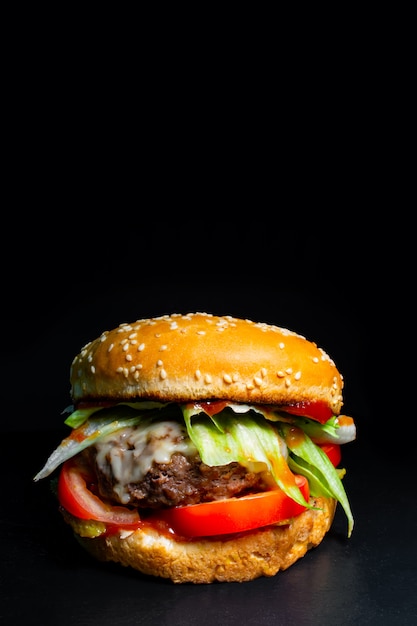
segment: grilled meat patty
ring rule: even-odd
[[[243,495],[251,491],[260,491],[265,488],[264,482],[261,474],[251,472],[236,462],[223,466],[210,467],[202,462],[198,454],[188,457],[181,453],[177,452],[172,455],[170,462],[162,463],[153,462],[148,472],[138,481],[128,479],[124,484],[120,483],[114,473],[112,464],[97,463],[97,452],[94,445],[85,451],[89,457],[89,462],[93,464],[97,480],[98,491],[103,498],[125,505],[130,505],[141,508],[152,508],[181,506]]]

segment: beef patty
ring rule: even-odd
[[[111,464],[104,467],[96,463],[94,445],[85,451],[94,467],[97,478],[97,486],[101,497],[121,504],[134,506],[140,508],[152,508],[182,506],[243,495],[252,491],[260,491],[266,488],[261,474],[249,471],[240,464],[235,462],[222,466],[209,466],[203,463],[197,453],[191,458],[179,453],[174,453],[169,463],[159,463],[153,462],[149,471],[137,482],[127,482],[121,487],[114,475]],[[122,487],[123,498],[119,496]]]

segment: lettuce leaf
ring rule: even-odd
[[[60,444],[52,453],[48,458],[43,468],[34,477],[35,482],[48,476],[60,465],[97,441],[101,438],[117,430],[124,428],[139,425],[148,425],[155,416],[155,412],[149,412],[144,413],[127,406],[117,405],[109,409],[100,408],[95,411],[86,410],[86,413],[90,412],[90,416],[81,422],[81,426],[79,426],[72,431],[68,437],[64,438]],[[77,423],[78,417],[73,422]]]
[[[314,495],[321,495],[334,498],[340,503],[344,510],[348,521],[348,537],[350,537],[353,529],[354,522],[350,505],[344,487],[337,471],[327,456],[319,446],[315,445],[308,435],[302,429],[280,422],[279,429],[291,453],[289,464],[294,470],[303,475],[309,480],[310,488]]]
[[[78,428],[87,421],[90,417],[92,415],[98,411],[104,410],[102,406],[96,406],[87,408],[79,409],[74,410],[66,419],[64,423],[74,429]],[[119,403],[113,406],[127,406],[139,410],[146,410],[165,407],[166,404],[150,401],[145,401],[141,402],[127,402]]]
[[[203,462],[210,466],[225,465],[233,462],[237,462],[253,471],[268,471],[272,476],[276,484],[290,497],[300,504],[307,507],[312,508],[305,500],[287,463],[287,449],[276,428],[261,416],[251,412],[245,415],[240,414],[238,420],[231,410],[226,409],[213,416],[209,416],[198,407],[191,405],[183,405],[182,409],[187,430],[190,438],[196,447]]]

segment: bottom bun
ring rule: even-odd
[[[310,503],[318,509],[310,509],[299,515],[288,525],[268,527],[227,539],[223,538],[180,541],[159,533],[155,530],[149,529],[92,538],[77,537],[84,548],[100,561],[113,561],[140,571],[145,574],[170,579],[176,583],[246,582],[262,576],[273,576],[280,570],[285,570],[306,554],[307,551],[320,543],[332,524],[337,503],[334,499],[311,498]]]

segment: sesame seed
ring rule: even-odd
[[[167,375],[166,371],[163,369],[161,369],[160,374],[160,378],[164,380],[165,378],[166,380]]]
[[[224,374],[223,378],[224,382],[226,382],[228,384],[232,383],[232,377],[228,374]]]
[[[212,377],[208,374],[207,373],[204,377],[204,380],[206,384],[211,384],[212,382]]]
[[[108,352],[109,352],[113,349],[114,345],[115,344],[111,343],[108,348]]]
[[[236,373],[235,373],[232,378],[233,382],[237,382],[239,379],[239,375]]]
[[[285,345],[283,342],[280,342],[279,344],[279,348],[282,349],[284,349]]]
[[[288,388],[291,384],[291,380],[288,378],[286,378],[285,381],[285,386]]]
[[[91,367],[91,371],[94,375],[95,373],[96,369],[95,371],[95,367],[93,364]]]
[[[196,332],[198,333],[196,334],[201,335],[206,335],[206,331],[201,330]]]
[[[296,372],[295,377],[294,375],[295,380],[300,380],[301,376],[301,371],[297,371],[299,372]]]
[[[313,357],[313,361],[314,363],[318,363],[319,361],[318,357]]]
[[[256,376],[255,376],[253,380],[254,380],[255,385],[258,387],[262,386],[262,379],[260,377]]]
[[[126,358],[126,361],[132,361],[132,356],[129,354],[127,354],[125,358]]]
[[[284,372],[280,370],[280,371],[277,372],[277,376],[281,378],[285,377],[285,373]]]
[[[138,346],[137,350],[140,352],[144,350],[145,346],[145,345],[146,344],[142,343]]]
[[[292,372],[293,371],[292,368],[287,368],[285,371],[289,376]]]
[[[122,349],[125,353],[129,348],[129,344],[127,342],[125,345],[124,344]]]
[[[125,338],[120,342],[120,345],[124,346],[127,342],[129,340]]]
[[[266,368],[262,368],[261,371],[261,376],[264,378],[267,374],[267,370]]]
[[[159,351],[163,351],[167,350],[167,345],[163,344],[165,345],[160,346]]]
[[[163,361],[159,359],[156,364],[158,368],[159,367],[162,367],[163,363]]]
[[[123,371],[123,369],[120,365],[116,370],[117,373],[122,373]]]
[[[135,333],[130,334],[128,338],[130,340],[134,339],[137,335],[136,331]]]
[[[200,370],[196,370],[195,373],[195,377],[198,381],[201,377],[201,372]]]
[[[137,381],[139,377],[139,372],[136,370],[134,374],[134,377]]]

